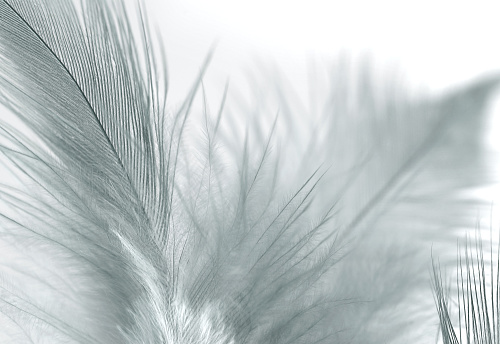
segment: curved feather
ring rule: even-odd
[[[156,92],[161,92],[160,78],[152,78],[156,64],[146,52],[148,42],[144,42],[144,51],[138,50],[122,5],[117,3],[113,13],[109,3],[85,2],[81,18],[72,3],[48,1],[32,2],[2,1],[0,11],[3,72],[1,78],[4,102],[38,139],[32,139],[28,133],[10,130],[7,122],[3,127],[6,137],[14,142],[15,149],[4,149],[2,153],[35,184],[34,194],[22,193],[16,197],[5,191],[16,212],[21,212],[26,222],[13,215],[5,215],[6,225],[15,224],[30,232],[37,244],[44,246],[50,241],[64,259],[81,261],[80,279],[89,274],[95,276],[96,286],[86,285],[83,292],[92,293],[103,289],[102,300],[111,320],[92,319],[103,305],[98,302],[86,315],[83,323],[68,310],[59,309],[56,316],[38,304],[47,300],[33,300],[30,295],[20,296],[14,291],[5,289],[22,300],[20,304],[40,310],[27,312],[51,327],[55,326],[50,317],[65,325],[55,327],[58,331],[81,342],[123,342],[122,336],[135,336],[136,326],[152,333],[143,342],[158,342],[163,334],[152,314],[165,312],[172,298],[169,265],[162,264],[165,233],[169,230],[168,219],[172,170],[167,164],[176,162],[165,154],[173,155],[174,146],[158,141],[164,128],[159,114],[163,109],[163,101]],[[25,208],[30,202],[41,215],[37,216]],[[100,332],[95,333],[86,328],[96,326]],[[172,130],[172,143],[177,134]]]

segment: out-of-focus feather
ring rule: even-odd
[[[400,180],[390,180],[374,197],[384,196],[369,216],[363,215],[366,219],[361,230],[362,237],[354,240],[356,246],[344,262],[338,278],[346,293],[360,295],[372,301],[357,309],[357,313],[352,316],[355,320],[359,319],[357,342],[429,342],[435,334],[433,330],[437,321],[432,306],[432,295],[428,283],[428,260],[431,244],[438,253],[453,250],[458,230],[474,225],[479,208],[485,209],[485,202],[471,192],[479,185],[490,185],[497,180],[495,176],[486,174],[487,164],[481,153],[484,149],[481,139],[486,100],[494,85],[487,79],[476,84],[461,90],[435,103],[434,113],[448,116],[409,158],[408,163],[394,175]],[[347,280],[354,281],[349,285],[343,282]]]
[[[392,342],[428,342],[436,336],[437,315],[434,310],[432,292],[428,286],[429,280],[428,268],[431,244],[441,253],[453,250],[458,230],[473,226],[479,209],[488,205],[473,192],[478,186],[487,187],[498,181],[497,176],[490,174],[490,160],[498,158],[488,154],[482,139],[488,113],[488,101],[498,82],[497,76],[486,78],[437,98],[412,99],[400,90],[386,91],[399,82],[390,79],[388,85],[370,76],[372,68],[366,68],[359,80],[349,81],[350,75],[341,76],[336,88],[326,88],[330,93],[323,113],[318,116],[317,130],[302,129],[300,115],[306,115],[308,110],[291,91],[283,91],[282,82],[277,90],[281,95],[280,110],[286,113],[288,126],[284,135],[298,132],[298,144],[283,151],[302,152],[292,157],[293,162],[286,166],[287,156],[284,152],[279,163],[287,167],[279,172],[286,173],[295,166],[302,166],[298,174],[310,167],[313,159],[317,159],[330,167],[317,190],[315,209],[338,200],[333,221],[345,230],[343,234],[350,251],[335,268],[330,280],[335,282],[333,289],[338,298],[357,300],[356,305],[342,311],[340,316],[332,311],[330,325],[336,328],[342,341],[369,343]],[[340,71],[350,69],[342,61]],[[335,80],[336,74],[325,76],[329,80]],[[261,108],[268,106],[264,101]]]
[[[12,113],[1,120],[0,150],[5,167],[18,179],[1,185],[1,254],[0,282],[2,339],[7,342],[152,343],[284,343],[387,342],[398,340],[403,328],[397,320],[377,332],[381,319],[391,306],[408,304],[404,294],[413,292],[416,285],[400,272],[419,271],[420,259],[406,259],[411,252],[422,252],[422,246],[413,243],[418,231],[407,231],[412,246],[400,252],[391,248],[392,234],[406,222],[398,217],[410,197],[434,200],[463,183],[435,187],[443,179],[435,165],[442,155],[463,156],[455,147],[454,134],[468,132],[471,143],[480,132],[472,128],[497,80],[484,81],[444,99],[417,101],[405,98],[395,81],[374,83],[364,71],[356,83],[348,75],[334,74],[318,129],[294,146],[292,134],[302,122],[291,97],[281,89],[281,112],[269,126],[260,123],[263,118],[251,119],[245,129],[229,131],[226,103],[227,90],[213,117],[206,99],[200,116],[189,119],[203,72],[177,112],[166,111],[166,69],[143,16],[131,21],[121,2],[89,0],[80,2],[0,0],[0,73],[1,101]],[[430,194],[414,194],[426,188]],[[188,137],[185,128],[194,124]]]

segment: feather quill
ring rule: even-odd
[[[405,293],[414,295],[414,280],[406,281],[401,271],[410,265],[421,283],[420,255],[426,240],[395,253],[392,246],[380,248],[378,236],[392,236],[405,220],[398,219],[409,197],[437,199],[436,195],[464,185],[463,179],[439,189],[427,182],[440,173],[434,165],[443,154],[462,155],[455,147],[456,133],[470,131],[464,142],[471,143],[481,133],[472,126],[498,80],[485,80],[438,100],[414,101],[397,92],[398,81],[377,84],[363,68],[356,83],[344,74],[345,66],[337,67],[321,119],[322,130],[307,132],[296,146],[286,133],[301,131],[300,109],[279,82],[280,115],[266,128],[260,117],[250,119],[241,136],[224,126],[227,111],[227,89],[213,119],[206,98],[200,115],[193,113],[198,88],[206,95],[202,82],[208,59],[190,93],[175,112],[167,108],[166,63],[140,7],[137,20],[132,19],[125,4],[115,1],[0,0],[0,100],[10,112],[0,120],[0,148],[4,170],[13,176],[0,185],[1,268],[0,281],[1,340],[10,343],[204,343],[208,344],[267,343],[395,342],[406,328],[397,321],[380,330],[380,320],[390,308],[406,304]],[[414,240],[421,228],[391,240],[394,245]],[[423,185],[432,192],[428,195],[414,195]],[[467,155],[452,169],[462,168],[471,156]],[[190,124],[200,131],[185,133]],[[402,259],[393,267],[392,259]],[[287,158],[294,151],[296,159]]]

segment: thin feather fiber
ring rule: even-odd
[[[480,140],[485,109],[498,78],[483,79],[438,98],[408,96],[395,75],[381,80],[370,63],[339,59],[332,68],[319,71],[318,86],[314,106],[302,105],[282,75],[275,70],[266,74],[272,81],[263,93],[256,77],[250,84],[255,102],[239,102],[238,86],[228,85],[217,105],[210,101],[210,91],[202,81],[211,57],[210,53],[185,100],[176,106],[167,104],[167,69],[160,38],[152,34],[143,7],[114,1],[0,0],[0,99],[5,109],[0,120],[0,147],[3,177],[0,186],[0,343],[164,343],[181,344],[285,343],[369,343],[426,342],[438,332],[439,318],[434,309],[428,271],[431,243],[444,250],[455,244],[455,228],[471,225],[467,210],[478,199],[457,196],[461,190],[494,182],[494,177],[481,174],[485,167]]]

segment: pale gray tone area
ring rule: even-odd
[[[348,1],[338,0],[287,1],[283,0],[236,1],[228,0],[181,0],[161,1],[148,1],[151,18],[156,21],[164,37],[172,65],[172,77],[187,87],[186,73],[193,76],[199,66],[201,57],[217,38],[220,54],[214,57],[213,68],[217,68],[217,76],[223,80],[230,74],[232,78],[253,63],[253,58],[257,56],[267,61],[274,59],[285,68],[286,73],[298,88],[305,79],[304,74],[308,67],[307,60],[312,57],[330,61],[341,52],[358,55],[367,53],[388,64],[401,67],[414,86],[425,86],[436,92],[469,81],[485,73],[497,70],[500,50],[495,43],[500,24],[496,17],[500,6],[495,0],[466,1],[430,0],[421,1],[365,0]]]

